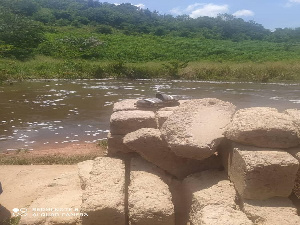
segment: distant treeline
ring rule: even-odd
[[[261,25],[253,21],[245,21],[232,15],[226,14],[219,15],[215,18],[209,17],[201,17],[194,19],[186,15],[176,16],[168,15],[146,9],[141,9],[129,3],[117,5],[91,0],[0,0],[0,55],[3,57],[9,57],[13,56],[21,59],[35,54],[36,50],[41,43],[47,43],[43,47],[43,54],[47,50],[52,51],[49,46],[56,41],[61,44],[70,45],[68,37],[63,37],[62,39],[48,40],[54,37],[48,34],[54,34],[60,32],[62,27],[73,27],[75,30],[83,27],[93,27],[93,32],[106,35],[126,35],[130,36],[143,35],[149,35],[155,37],[183,38],[205,40],[225,40],[234,42],[251,41],[261,41],[268,42],[285,43],[287,48],[300,41],[300,28],[279,28],[272,32]],[[81,41],[82,49],[90,47],[103,47],[102,42],[93,36],[87,37],[83,40],[79,40],[73,37],[72,41]]]

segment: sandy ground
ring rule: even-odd
[[[6,166],[0,166],[0,180],[2,184],[3,192],[0,196],[1,209],[0,210],[0,218],[10,217],[8,216],[13,213],[13,208],[27,208],[36,200],[43,196],[55,195],[66,191],[75,190],[80,190],[80,182],[77,170],[77,165],[38,165],[20,166],[22,165]]]
[[[77,165],[0,165],[0,181],[4,192],[0,196],[0,221],[13,215],[13,208],[24,208],[28,209],[34,205],[38,207],[39,202],[44,202],[45,195],[49,199],[53,199],[57,198],[61,195],[67,196],[71,193],[81,198],[81,193],[80,182],[77,169]],[[82,155],[99,152],[99,147],[94,144],[85,144],[83,145],[71,145],[67,147],[58,149],[53,149],[34,151],[25,154],[21,157],[35,157],[51,155],[59,155],[63,156],[76,155]],[[1,157],[11,157],[18,154],[15,152],[8,152],[4,153],[0,153]],[[53,205],[43,205],[43,207],[61,207],[62,202],[58,201]],[[73,201],[72,204],[80,204],[80,202]]]

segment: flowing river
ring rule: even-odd
[[[201,98],[218,98],[222,100],[231,102],[239,108],[263,106],[276,108],[281,111],[290,108],[300,109],[300,84],[289,84],[279,83],[269,84],[247,83],[217,82],[179,81],[151,80],[123,81],[106,79],[108,80],[41,80],[16,83],[12,85],[6,84],[0,86],[0,151],[22,149],[43,149],[61,147],[71,144],[91,143],[106,138],[109,128],[109,119],[112,112],[113,103],[123,99],[154,97],[157,91],[173,95],[180,99]]]

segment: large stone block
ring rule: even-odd
[[[122,100],[118,102],[114,103],[113,108],[113,112],[122,111],[127,111],[138,110],[137,106],[136,108],[136,102],[139,100],[135,99],[124,99],[126,100]]]
[[[229,207],[217,205],[208,205],[210,206],[205,206],[200,212],[198,216],[193,219],[193,225],[253,225],[252,221],[247,218],[247,217],[242,211]]]
[[[288,115],[292,118],[292,120],[300,133],[300,110],[298,109],[288,109],[283,112]]]
[[[263,200],[244,200],[243,205],[243,210],[247,217],[251,219],[254,223],[258,225],[300,225],[300,218],[297,214],[297,210],[290,200],[287,198],[276,197],[271,199]]]
[[[158,111],[156,112],[156,116],[158,124],[158,128],[161,128],[163,124],[169,117],[169,116],[173,114],[173,111],[169,110],[170,111]]]
[[[277,112],[277,109],[264,107],[256,107],[252,108],[242,109],[237,111],[233,118],[231,123],[227,127],[224,135],[229,139],[242,144],[251,145],[259,147],[276,148],[287,148],[294,147],[299,145],[299,131],[297,127],[293,121],[292,117],[286,114]]]
[[[300,167],[299,167],[296,177],[296,179],[294,185],[293,191],[298,199],[300,199]],[[298,161],[300,165],[300,148],[293,148],[295,149],[290,149],[288,152],[292,155],[298,160]]]
[[[77,164],[78,168],[78,173],[80,180],[81,185],[81,189],[84,190],[86,187],[87,181],[88,181],[90,177],[90,173],[92,170],[94,162],[94,160],[86,160],[88,161],[84,161]]]
[[[206,206],[211,205],[219,205],[228,206],[232,208],[236,208],[235,197],[236,199],[236,192],[232,183],[227,179],[227,175],[224,171],[212,170],[209,170],[191,175],[184,179],[183,184],[183,188],[185,196],[187,196],[187,201],[192,205],[191,210],[194,211],[198,211]]]
[[[235,111],[235,106],[228,102],[226,102],[216,99],[199,99],[197,100],[190,100],[180,105],[166,121],[163,125],[161,129],[163,136],[168,143],[171,149],[176,155],[187,158],[191,158],[201,160],[209,157],[214,154],[223,137],[223,133],[226,125],[230,122],[232,116]]]
[[[236,189],[241,196],[246,199],[266,199],[277,196],[280,197],[287,197],[291,194],[298,169],[299,163],[295,158],[285,151],[278,150],[274,149],[260,148],[235,144],[232,151],[230,165],[228,165],[229,175],[234,184]]]
[[[252,224],[247,218],[241,211],[238,211],[238,208],[235,202],[236,196],[236,192],[233,185],[229,181],[225,172],[216,170],[209,170],[194,174],[184,179],[183,184],[183,188],[184,196],[186,196],[186,200],[190,209],[189,214],[189,220],[193,225],[208,224]],[[223,222],[231,217],[231,219],[225,223]]]
[[[86,217],[82,217],[83,224],[88,225],[126,225],[125,212],[125,165],[123,160],[106,157],[100,157],[95,159],[92,170],[90,174],[90,178],[87,183],[86,188],[83,194],[82,204],[81,211],[89,215]]]
[[[108,145],[108,154],[111,155],[115,155],[117,153],[129,153],[133,151],[127,147],[123,142],[124,135],[112,135],[110,132],[107,137]]]
[[[146,111],[136,110],[134,111],[121,111],[115,112],[111,115],[110,122],[110,130],[111,134],[116,135],[124,135],[126,134],[142,128],[157,128],[156,118],[155,117],[155,113],[151,111]]]
[[[124,142],[129,148],[138,153],[145,159],[178,178],[181,179],[193,173],[203,171],[203,170],[220,168],[221,164],[219,158],[215,155],[203,160],[197,160],[180,157],[170,150],[165,140],[162,138],[160,130],[151,128],[144,128],[128,134],[124,137]]]
[[[174,206],[172,202],[172,197],[168,185],[164,182],[162,178],[166,175],[155,166],[140,158],[132,158],[130,166],[130,184],[128,188],[129,224],[132,225],[175,225],[175,221]]]

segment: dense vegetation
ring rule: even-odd
[[[174,17],[170,15],[163,15],[156,11],[152,12],[147,9],[141,9],[130,4],[117,5],[90,0],[0,0],[0,69],[0,81],[7,79],[45,77],[86,78],[114,75],[118,77],[145,78],[156,76],[171,76],[178,79],[188,70],[195,72],[184,78],[201,79],[216,79],[212,72],[200,75],[194,71],[196,67],[200,70],[208,62],[216,66],[215,70],[219,70],[224,67],[231,68],[229,73],[234,74],[233,63],[250,63],[252,68],[256,64],[258,68],[247,72],[261,72],[263,67],[266,71],[262,73],[267,75],[256,74],[244,77],[245,80],[265,80],[265,76],[270,80],[282,79],[289,80],[300,79],[300,75],[291,64],[295,64],[300,58],[300,29],[279,28],[272,32],[253,21],[248,21],[226,14],[220,15],[216,18],[204,17],[193,19],[186,15]],[[283,61],[281,67],[288,66],[281,75],[275,68],[279,65],[278,61]],[[229,79],[225,72],[218,75],[219,79]],[[237,76],[232,75],[232,79],[242,79],[241,75]],[[273,69],[267,69],[270,63],[274,61]],[[197,66],[193,63],[186,62],[203,62]],[[38,65],[27,68],[28,65]],[[268,71],[272,71],[272,76]]]

